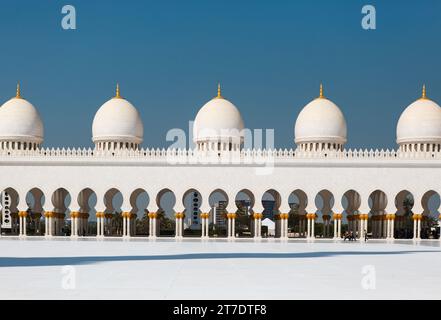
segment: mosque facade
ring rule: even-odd
[[[244,149],[244,121],[238,107],[222,96],[219,86],[218,95],[205,104],[196,115],[193,128],[194,149],[161,149],[142,148],[144,127],[138,110],[117,91],[115,96],[100,107],[95,115],[92,126],[94,148],[66,149],[44,148],[44,124],[36,108],[22,96],[18,86],[16,96],[0,106],[0,185],[3,235],[56,237],[61,236],[131,237],[143,235],[153,239],[164,235],[164,230],[172,228],[175,238],[195,236],[205,239],[217,236],[230,238],[249,237],[260,239],[266,235],[262,223],[264,204],[269,198],[274,204],[272,219],[275,223],[275,237],[282,239],[319,237],[341,239],[347,231],[362,239],[367,235],[379,239],[412,238],[416,240],[432,237],[439,219],[439,193],[441,189],[441,106],[427,97],[425,87],[420,98],[405,108],[397,124],[397,147],[393,150],[346,150],[347,130],[345,117],[339,107],[324,95],[322,87],[319,95],[302,109],[294,125],[294,148],[275,150]],[[164,216],[163,199],[167,195],[173,198],[172,213]],[[147,195],[148,203],[141,209],[137,200],[141,194]],[[118,193],[123,200],[119,208],[115,208],[114,199]],[[222,226],[223,231],[216,230],[217,225]],[[238,208],[238,203],[247,203]]]

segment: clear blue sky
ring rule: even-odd
[[[318,94],[319,83],[324,82],[326,95],[341,107],[348,121],[349,147],[395,147],[395,127],[401,111],[419,96],[422,84],[427,83],[429,97],[441,102],[441,2],[436,0],[338,1],[321,0],[295,1],[220,0],[156,1],[68,1],[2,0],[0,14],[0,97],[3,102],[14,95],[16,81],[21,80],[23,95],[39,109],[45,125],[45,146],[91,146],[91,123],[96,110],[114,94],[115,82],[120,82],[123,95],[139,109],[145,125],[144,146],[167,147],[165,136],[169,128],[187,128],[189,120],[193,119],[201,106],[215,95],[218,80],[223,84],[225,96],[238,106],[248,128],[275,128],[276,147],[293,147],[293,124],[301,108]],[[366,31],[361,28],[361,9],[364,4],[375,4],[377,11],[377,31]],[[77,12],[77,31],[66,31],[61,28],[61,7],[66,4],[75,5]]]

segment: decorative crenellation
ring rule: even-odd
[[[44,148],[35,150],[0,150],[0,161],[10,158],[20,157],[38,160],[40,158],[46,159],[50,158],[67,160],[100,159],[137,159],[168,162],[172,161],[188,163],[192,163],[209,162],[213,160],[229,163],[252,163],[258,161],[265,161],[270,160],[279,161],[283,161],[299,159],[360,159],[370,160],[374,159],[387,160],[408,159],[437,160],[441,160],[441,152],[423,151],[404,152],[399,150],[350,149],[341,151],[322,151],[318,152],[289,149],[276,149],[272,150],[250,149],[234,152],[225,153],[220,156],[218,153],[202,152],[190,149],[171,149],[159,148],[132,150],[98,150],[90,148]]]

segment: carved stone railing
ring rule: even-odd
[[[81,160],[118,160],[116,159],[126,160],[135,159],[141,161],[145,161],[177,163],[210,163],[214,161],[222,163],[265,163],[269,161],[280,162],[284,162],[296,160],[323,160],[327,159],[332,160],[380,160],[384,161],[391,160],[441,160],[441,152],[406,152],[391,150],[373,150],[361,149],[355,150],[308,152],[290,149],[263,150],[257,149],[247,150],[243,150],[239,152],[224,152],[220,155],[216,152],[200,152],[196,150],[188,149],[151,149],[129,150],[99,151],[89,148],[45,148],[37,150],[0,150],[0,161],[10,160],[13,158],[22,158],[40,160],[48,159]]]

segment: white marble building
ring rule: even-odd
[[[32,227],[36,235],[57,236],[65,234],[62,230],[69,225],[71,237],[87,234],[99,237],[121,235],[125,237],[135,236],[135,221],[141,219],[140,210],[148,217],[145,234],[153,238],[160,235],[161,199],[164,195],[172,193],[175,199],[173,210],[176,238],[183,237],[186,208],[184,198],[195,192],[200,193],[200,237],[210,237],[209,225],[213,214],[213,205],[209,200],[215,193],[226,202],[227,238],[240,237],[236,201],[239,193],[251,202],[249,221],[249,229],[253,237],[261,238],[262,198],[270,196],[275,202],[276,236],[284,240],[291,234],[311,238],[318,235],[317,227],[321,226],[320,236],[338,239],[342,237],[343,227],[355,233],[362,239],[367,232],[373,237],[391,239],[395,237],[408,236],[418,239],[430,236],[425,231],[438,220],[439,194],[441,186],[441,107],[427,97],[424,88],[422,97],[404,110],[397,124],[397,150],[346,150],[347,132],[345,117],[337,105],[325,97],[321,88],[319,97],[310,102],[300,113],[295,124],[293,149],[273,150],[248,150],[243,149],[245,124],[237,107],[221,95],[220,88],[217,96],[205,104],[196,115],[193,133],[196,149],[145,149],[141,147],[144,131],[143,124],[137,109],[120,95],[118,87],[115,97],[103,104],[96,113],[92,126],[94,149],[49,149],[42,146],[44,138],[43,122],[34,106],[22,97],[18,86],[16,96],[0,106],[0,188],[3,192],[3,210],[8,199],[7,210],[11,213],[12,231],[24,237]],[[122,197],[122,231],[116,232],[112,225],[116,212],[112,200],[119,192]],[[146,208],[137,208],[137,196],[147,194],[149,199]],[[96,203],[92,208],[89,199],[96,196]],[[297,203],[297,210],[292,210],[289,203]],[[89,224],[96,220],[96,231]]]

